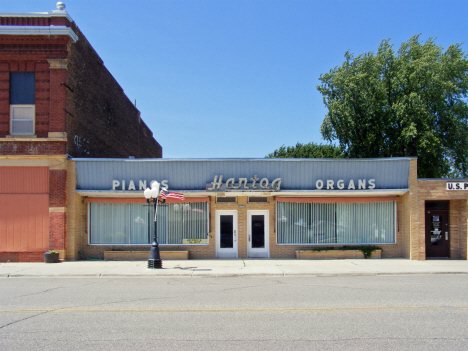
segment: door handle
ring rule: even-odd
[[[250,242],[250,234],[248,237],[248,241]]]
[[[448,232],[445,232],[445,240],[448,240],[449,238]]]

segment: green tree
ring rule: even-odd
[[[375,157],[418,156],[418,177],[467,177],[468,135],[468,108],[467,104],[468,80],[468,60],[460,44],[452,44],[445,52],[431,37],[424,43],[417,34],[402,45],[396,53],[387,39],[382,41],[376,54],[370,52],[355,57],[352,53],[346,51],[344,64],[320,76],[321,83],[317,88],[321,93],[328,112],[321,127],[322,136],[325,140],[338,142],[345,156],[354,158]]]
[[[296,146],[282,146],[278,149],[271,153],[266,156],[268,158],[337,158],[342,157],[342,153],[339,147],[332,145],[325,145],[312,143],[306,144],[297,143]]]

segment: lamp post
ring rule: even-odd
[[[144,195],[148,204],[154,204],[154,233],[153,240],[150,252],[150,257],[148,261],[148,269],[162,269],[162,262],[160,258],[160,254],[159,247],[157,240],[157,206],[159,201],[160,189],[160,184],[155,180],[151,185],[151,189],[147,188],[144,192]]]

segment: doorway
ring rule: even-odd
[[[269,258],[269,210],[248,210],[247,213],[247,256],[250,258]]]
[[[448,258],[450,255],[450,244],[449,221],[448,201],[432,201],[430,202],[426,202],[425,217],[425,229],[426,251],[426,258]]]
[[[216,212],[216,218],[215,222],[216,228],[216,258],[237,258],[238,249],[237,238],[238,230],[238,226],[237,211],[233,210],[221,210]]]

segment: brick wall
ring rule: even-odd
[[[79,37],[78,41],[69,45],[70,54],[68,58],[68,77],[67,84],[73,91],[68,90],[66,109],[69,113],[66,118],[68,135],[68,154],[77,157],[108,157],[125,158],[132,156],[139,158],[157,158],[162,157],[162,148],[154,139],[150,130],[140,117],[140,113],[124,93],[121,87],[107,69],[88,41],[73,23],[72,28]]]
[[[49,249],[56,250],[65,250],[66,234],[66,212],[49,212]]]
[[[63,109],[65,106],[65,87],[57,85],[57,81],[51,80],[50,70],[50,66],[47,60],[50,58],[65,59],[68,54],[67,48],[68,38],[64,36],[55,37],[39,36],[21,36],[5,35],[0,37],[0,50],[2,54],[0,58],[0,138],[4,137],[9,134],[10,125],[9,88],[9,78],[10,72],[35,72],[35,111],[36,115],[35,132],[36,136],[42,138],[47,137],[50,130],[50,126],[51,118],[57,120],[61,115],[63,122]],[[63,77],[57,79],[59,84],[64,81]],[[60,116],[55,113],[58,108],[61,112]],[[64,122],[60,131],[64,131]]]
[[[0,154],[3,155],[62,155],[66,154],[66,142],[34,141],[26,141],[8,140],[6,141],[0,141]]]
[[[0,35],[0,155],[23,162],[25,166],[30,160],[46,160],[55,155],[71,155],[75,157],[125,157],[134,156],[138,158],[162,157],[162,148],[154,139],[151,131],[141,119],[139,112],[127,97],[117,82],[104,66],[102,61],[74,23],[70,23],[65,17],[17,17],[0,17],[0,25],[31,25],[38,26],[63,25],[71,27],[80,39],[74,44],[67,35],[50,36],[44,35]],[[50,170],[49,219],[50,224],[49,241],[50,249],[59,250],[61,258],[78,259],[83,237],[87,239],[86,206],[79,195],[75,194],[75,172],[68,177],[65,169]],[[9,103],[10,83],[10,72],[35,72],[35,136],[26,138],[10,138],[10,107]],[[32,253],[6,253],[15,260],[26,261],[43,261],[42,254]],[[67,230],[71,230],[71,235],[67,235]],[[68,139],[61,139],[66,135]]]
[[[67,176],[68,174],[67,183],[67,213],[68,215],[67,220],[66,255],[68,260],[79,260],[81,257],[80,253],[82,237],[86,237],[87,227],[86,205],[83,197],[76,193],[76,176],[75,161],[68,161]]]
[[[421,259],[425,259],[425,201],[442,201],[449,200],[450,258],[457,259],[467,259],[467,237],[468,197],[468,192],[464,191],[450,191],[446,190],[446,184],[448,180],[420,180],[418,183],[418,209],[419,219],[421,224],[415,232],[422,243],[420,251]]]
[[[409,191],[402,196],[398,205],[399,209],[398,214],[398,220],[399,232],[397,239],[401,244],[401,255],[395,257],[404,257],[414,259],[422,259],[426,258],[420,255],[420,239],[418,233],[419,224],[418,203],[418,193],[417,170],[417,159],[410,160],[409,183]],[[385,257],[385,250],[381,256]]]
[[[68,36],[56,36],[6,35],[0,36],[0,50],[2,54],[0,58],[0,139],[10,134],[9,78],[10,72],[35,72],[36,81],[35,106],[36,114],[35,133],[38,138],[47,138],[49,132],[67,132],[68,142],[65,151],[61,144],[60,154],[69,154],[75,157],[122,157],[153,158],[162,157],[162,148],[154,139],[151,131],[142,120],[139,112],[125,94],[120,86],[106,68],[95,51],[74,23],[70,24],[66,18],[51,18],[43,21],[45,26],[47,22],[65,21],[79,37],[77,43],[72,43]],[[12,142],[2,143],[2,154],[12,154],[12,149],[17,148],[17,154],[40,154],[55,153],[56,149],[48,150],[41,145],[37,145],[30,151],[30,145]],[[12,21],[21,25],[25,19],[9,17],[8,21]]]
[[[49,207],[66,207],[66,190],[67,170],[49,170]]]
[[[210,201],[210,227],[208,245],[161,245],[160,250],[189,250],[189,259],[210,259],[216,257],[216,210],[237,210],[238,222],[237,242],[239,258],[247,258],[248,254],[247,229],[247,210],[269,210],[269,250],[271,258],[295,258],[295,250],[312,249],[313,245],[276,245],[276,201],[274,197],[269,197],[269,203],[248,203],[248,196],[237,196],[237,203],[216,203],[216,196],[211,196]],[[82,198],[78,196],[73,205],[68,202],[70,211],[74,213],[75,218],[69,224],[69,239],[73,235],[79,236],[79,242],[74,243],[68,242],[68,248],[71,249],[72,245],[76,246],[75,252],[80,251],[81,257],[104,258],[104,251],[111,251],[115,249],[133,251],[145,251],[149,253],[150,245],[137,246],[107,245],[89,245],[87,229],[87,206]],[[378,244],[383,249],[382,258],[395,257],[405,257],[405,242],[408,235],[409,223],[405,223],[405,214],[408,210],[402,197],[397,204],[399,227],[396,244]],[[74,255],[69,251],[66,255]],[[344,245],[334,245],[340,247]]]

